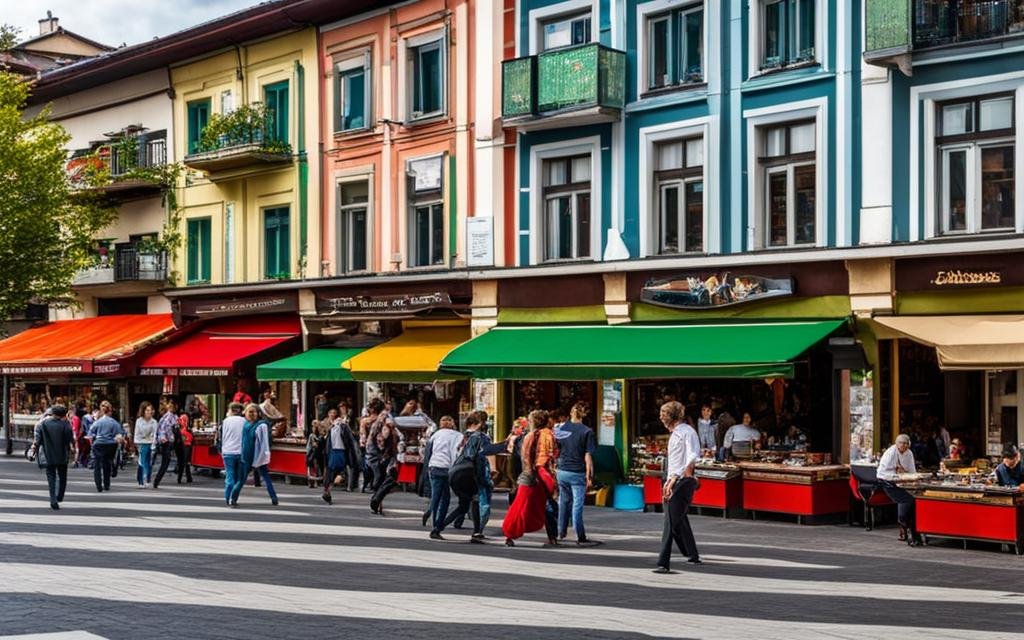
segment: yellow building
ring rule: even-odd
[[[187,168],[180,200],[182,247],[173,265],[178,285],[221,284],[299,278],[319,264],[319,164],[316,160],[317,85],[316,32],[312,27],[236,46],[172,67],[171,78],[174,94],[174,141],[176,157],[182,158]]]

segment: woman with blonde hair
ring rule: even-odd
[[[545,527],[548,537],[547,546],[557,546],[557,524],[554,516],[556,509],[552,502],[556,492],[556,485],[552,467],[556,456],[556,440],[551,428],[549,414],[542,410],[534,410],[527,416],[532,429],[524,438],[522,446],[523,471],[517,480],[518,488],[516,496],[503,521],[502,529],[506,539],[505,546],[514,546],[514,540]]]

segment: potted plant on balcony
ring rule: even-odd
[[[141,240],[136,246],[136,257],[138,269],[138,278],[141,280],[163,280],[163,271],[162,259],[164,247],[160,240],[153,236],[149,236]]]

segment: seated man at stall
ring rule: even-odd
[[[729,428],[724,435],[722,451],[720,457],[724,459],[731,451],[734,444],[742,442],[750,442],[751,450],[761,449],[761,432],[752,426],[752,418],[750,412],[744,412],[742,418],[742,422]]]
[[[1011,443],[1007,443],[1004,447],[1002,454],[1002,461],[996,469],[997,485],[1008,487],[1019,487],[1024,484],[1024,462],[1019,448]]]
[[[899,474],[906,473],[916,473],[916,466],[914,456],[911,450],[911,441],[909,436],[905,434],[898,434],[895,443],[886,450],[882,455],[877,468],[877,477],[882,488],[892,501],[897,504],[897,512],[900,531],[899,540],[908,542],[912,547],[921,545],[921,539],[915,528],[915,499],[910,493],[896,484]]]

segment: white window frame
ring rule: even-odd
[[[686,201],[686,191],[688,186],[697,183],[702,183],[702,201],[704,188],[704,175],[685,178],[678,178],[661,181],[656,183],[658,220],[656,244],[659,255],[670,255],[703,254],[703,245],[704,241],[702,237],[702,248],[698,250],[690,248],[686,243],[686,222],[687,218]],[[665,252],[664,245],[665,214],[664,207],[666,200],[665,191],[671,188],[678,188],[677,201],[677,220],[680,248],[673,252]],[[702,236],[706,236],[705,231],[707,216],[702,203]]]
[[[572,24],[580,20],[589,20],[590,24],[590,41],[593,41],[593,33],[595,28],[594,17],[591,11],[585,9],[577,12],[571,12],[548,18],[538,23],[540,47],[542,51],[548,51],[577,46],[586,43],[571,43],[555,47],[546,48],[544,40],[545,32],[544,26],[554,23],[569,22],[570,38],[572,33]]]
[[[798,120],[815,120],[815,232],[816,240],[813,245],[798,245],[825,247],[827,243],[830,222],[824,212],[832,210],[832,194],[828,192],[826,177],[829,171],[829,150],[827,133],[829,128],[827,97],[749,110],[742,113],[747,125],[747,139],[746,148],[748,180],[747,199],[748,220],[746,250],[784,248],[767,246],[765,229],[767,221],[765,177],[766,173],[759,161],[762,140],[761,129]]]
[[[335,134],[347,134],[357,132],[363,132],[374,128],[373,104],[372,53],[368,48],[356,54],[335,58],[334,67],[335,78],[332,84],[334,90],[332,98],[332,129]],[[342,116],[342,107],[344,96],[344,86],[341,80],[343,75],[357,69],[362,69],[364,74],[364,126],[345,129],[340,127]]]
[[[748,27],[748,78],[754,77],[783,70],[790,66],[762,70],[764,35],[764,7],[779,0],[749,0]],[[829,54],[827,47],[827,29],[831,2],[820,0],[815,0],[815,55],[813,60],[802,62],[795,66],[809,65],[816,63],[826,70],[831,70]]]
[[[399,77],[398,85],[400,89],[399,102],[403,122],[409,126],[425,122],[429,122],[447,117],[449,109],[449,57],[447,28],[440,28],[429,32],[406,38],[400,38],[398,43]],[[439,41],[440,51],[440,62],[442,79],[441,110],[413,116],[413,93],[415,82],[413,70],[412,50]]]
[[[530,151],[530,228],[533,232],[527,234],[529,245],[530,264],[556,264],[563,261],[550,261],[545,259],[544,231],[545,217],[543,187],[543,160],[588,154],[591,158],[591,257],[578,259],[581,262],[601,260],[603,255],[603,204],[602,190],[603,178],[601,156],[601,136],[593,136],[567,142],[563,141],[531,146]]]
[[[599,21],[600,11],[599,0],[571,0],[529,11],[529,55],[536,55],[543,51],[543,23],[549,22],[563,16],[568,16],[584,12],[589,9],[591,21],[591,42],[599,42],[600,28]]]
[[[942,145],[938,147],[941,170],[937,184],[939,191],[939,204],[941,216],[942,235],[970,235],[1013,232],[1015,227],[1002,227],[982,229],[982,183],[981,154],[986,148],[1013,146],[1015,155],[1017,142],[1013,137],[1005,137]],[[950,211],[947,184],[949,153],[957,151],[966,151],[966,199],[967,205],[965,230],[950,230]],[[1016,183],[1017,168],[1015,164],[1014,169],[1014,179]],[[1015,190],[1014,196],[1016,208],[1017,195]]]
[[[653,92],[670,91],[674,89],[703,84],[708,81],[707,64],[708,14],[709,8],[703,0],[674,0],[670,2],[659,2],[647,3],[638,7],[638,44],[637,48],[638,68],[638,96]],[[676,40],[673,36],[673,19],[677,10],[680,17],[702,10],[702,44],[701,48],[702,78],[701,82],[679,82],[656,88],[651,86],[653,57],[648,55],[651,45],[653,23],[663,19],[669,22],[669,66],[670,73],[678,68],[681,73],[685,48],[680,44],[677,52]]]
[[[636,96],[641,99],[646,94],[652,91],[649,87],[649,66],[647,21],[651,17],[691,5],[694,10],[701,5],[703,9],[703,35],[702,60],[703,82],[692,85],[680,85],[681,87],[706,85],[709,93],[718,92],[719,74],[710,73],[709,69],[719,69],[721,54],[719,43],[719,30],[711,27],[717,23],[721,3],[708,0],[652,0],[637,4],[636,13],[635,49],[637,57]],[[680,60],[673,60],[673,64],[679,64]]]
[[[580,235],[575,231],[579,226],[579,214],[578,199],[583,193],[591,197],[590,225],[594,225],[593,198],[593,176],[591,176],[590,189],[586,190],[566,191],[544,197],[542,214],[543,238],[542,244],[545,256],[543,262],[549,263],[585,260],[590,259],[594,256],[579,256]],[[546,258],[549,246],[556,246],[560,244],[559,229],[557,224],[552,225],[553,237],[548,236],[550,217],[548,203],[568,197],[570,208],[570,214],[574,230],[571,240],[570,258]],[[591,244],[591,255],[595,248]],[[548,160],[555,160],[555,157]]]
[[[450,249],[448,245],[448,201],[446,197],[449,181],[446,177],[445,173],[447,169],[447,153],[436,153],[428,155],[406,158],[403,165],[404,205],[405,210],[404,239],[403,244],[406,250],[405,265],[407,270],[420,270],[437,269],[448,265]],[[442,235],[441,260],[439,264],[414,265],[416,253],[414,228],[415,224],[415,211],[417,207],[426,206],[432,206],[440,203],[442,210]],[[436,198],[417,200],[416,192],[409,192],[407,178],[413,163],[432,159],[440,159],[441,165],[441,179],[440,193]],[[431,221],[431,232],[433,232],[433,221]]]
[[[808,166],[814,166],[817,172],[817,162],[800,161],[781,165],[770,166],[764,168],[764,236],[763,240],[765,248],[775,249],[814,246],[815,243],[799,243],[795,243],[796,215],[795,207],[796,199],[795,174],[797,168]],[[771,245],[771,230],[768,203],[770,199],[770,183],[769,179],[770,175],[784,173],[786,177],[786,228],[787,236],[785,245]],[[819,195],[817,191],[817,174],[816,177],[816,191],[815,196],[816,202]]]
[[[373,235],[374,217],[373,204],[374,186],[372,174],[349,175],[336,181],[336,210],[335,233],[336,244],[334,253],[336,266],[335,275],[363,273],[373,270]],[[348,242],[349,212],[362,208],[366,211],[366,233],[365,242],[366,252],[365,261],[366,265],[364,269],[358,270],[350,268],[352,255],[350,246]],[[362,182],[367,184],[367,201],[361,205],[344,205],[341,198],[342,190],[345,186]]]

